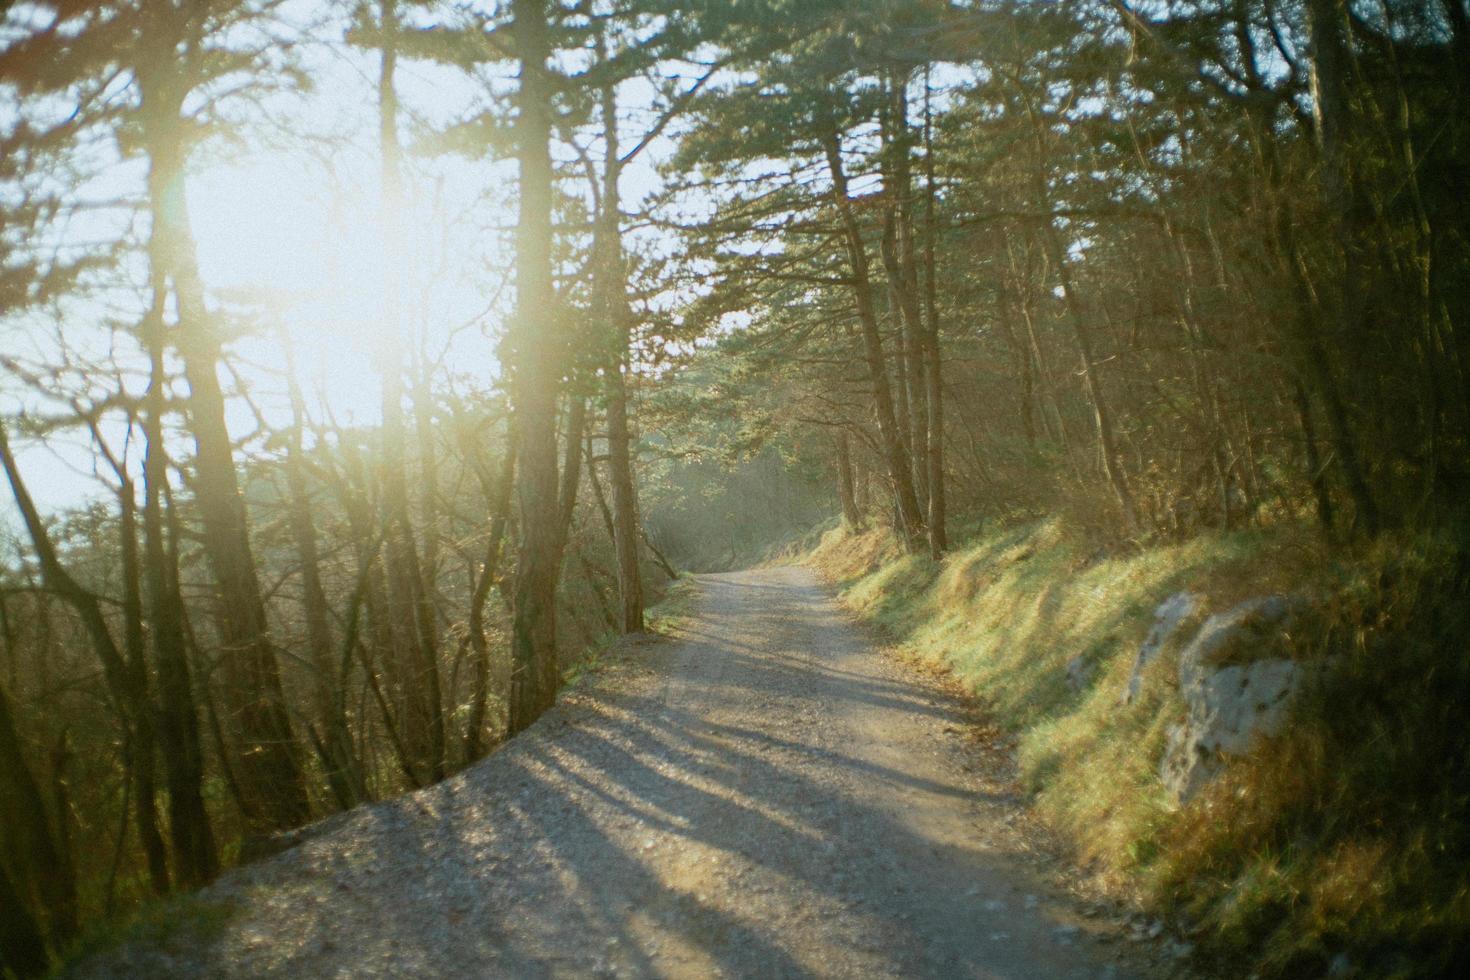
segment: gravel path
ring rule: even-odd
[[[1147,973],[1113,958],[1113,938],[1038,873],[1014,824],[1019,808],[977,745],[967,704],[938,680],[886,657],[840,612],[809,570],[786,567],[700,577],[698,609],[670,641],[631,644],[533,727],[482,763],[428,790],[332,818],[292,850],[224,877],[193,902],[205,924],[180,929],[165,940],[139,940],[76,966],[75,976],[346,977],[1130,977]]]

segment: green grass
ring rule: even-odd
[[[694,580],[685,576],[671,583],[658,603],[648,609],[645,614],[645,626],[649,632],[661,634],[669,633],[679,627],[691,614],[700,591]]]
[[[1038,795],[1038,806],[1051,821],[1080,840],[1083,859],[1101,858],[1111,867],[1128,868],[1157,850],[1151,840],[1161,819],[1162,793],[1154,774],[1168,720],[1177,708],[1161,678],[1172,669],[1173,650],[1154,662],[1142,699],[1125,709],[1117,705],[1138,647],[1151,626],[1153,609],[1168,595],[1185,588],[1202,589],[1214,569],[1247,563],[1260,549],[1260,541],[1242,536],[1224,536],[1122,556],[1092,556],[1054,521],[1001,530],[963,544],[939,566],[923,556],[891,557],[866,574],[844,576],[844,600],[859,614],[884,626],[912,652],[945,666],[983,698],[1001,725],[1020,734],[1021,778]],[[1067,684],[1067,663],[1080,655],[1093,665],[1093,685],[1079,694]],[[831,567],[826,548],[813,553],[818,567]],[[850,571],[858,565],[838,561]]]
[[[563,690],[569,691],[578,687],[585,679],[594,674],[603,667],[605,655],[615,635],[609,633],[603,635],[598,642],[586,649],[576,662],[562,671]]]
[[[682,577],[669,585],[657,602],[645,611],[645,627],[647,632],[654,634],[666,634],[677,628],[690,614],[698,594],[698,587],[691,578]],[[603,634],[583,651],[576,661],[562,672],[564,688],[573,689],[589,676],[597,672],[604,665],[607,655],[622,637],[610,631]]]
[[[1303,530],[1215,534],[1110,555],[1054,520],[994,530],[961,543],[941,564],[904,553],[885,532],[829,532],[806,559],[838,583],[847,604],[915,655],[946,666],[988,705],[998,723],[1017,734],[1020,775],[1040,814],[1074,843],[1077,859],[1100,870],[1105,880],[1189,930],[1203,957],[1281,977],[1318,973],[1341,951],[1369,976],[1436,976],[1464,962],[1470,934],[1470,745],[1462,713],[1470,695],[1463,551],[1430,540],[1394,541],[1350,556],[1329,555]],[[1185,710],[1175,688],[1178,652],[1205,617],[1252,596],[1280,592],[1314,596],[1314,612],[1291,636],[1295,655],[1334,657],[1330,683],[1300,699],[1290,731],[1238,764],[1198,800],[1180,811],[1168,804],[1156,774],[1168,730]],[[1125,707],[1119,699],[1159,602],[1184,588],[1204,596],[1203,605],[1147,670],[1141,696]],[[1093,666],[1090,684],[1078,692],[1067,683],[1067,664],[1078,656]]]

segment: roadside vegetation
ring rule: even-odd
[[[1020,777],[1038,812],[1070,842],[1077,858],[1114,889],[1169,919],[1203,958],[1236,974],[1246,965],[1264,976],[1318,976],[1335,967],[1361,976],[1460,976],[1470,956],[1470,782],[1470,737],[1456,719],[1470,692],[1470,666],[1464,656],[1470,582],[1463,552],[1433,538],[1387,540],[1349,555],[1332,555],[1307,531],[1220,533],[1111,553],[1055,519],[1021,523],[968,535],[941,564],[906,552],[886,528],[859,533],[833,529],[804,558],[840,586],[845,604],[907,651],[950,669],[1017,739]],[[1312,596],[1315,612],[1289,640],[1292,657],[1333,659],[1336,669],[1297,698],[1286,730],[1233,762],[1200,796],[1181,808],[1170,801],[1157,772],[1169,729],[1184,712],[1175,677],[1180,649],[1207,616],[1252,596],[1282,592]],[[1140,696],[1125,705],[1121,698],[1158,604],[1183,589],[1206,597],[1145,672]],[[1073,663],[1086,664],[1084,684],[1068,681]]]

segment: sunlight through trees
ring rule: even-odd
[[[295,0],[32,0],[0,13],[0,455],[9,491],[0,536],[0,971],[32,976],[63,955],[80,930],[175,890],[200,885],[314,818],[439,781],[535,722],[582,659],[622,634],[638,634],[675,571],[747,564],[836,517],[850,531],[890,526],[909,553],[936,562],[982,527],[1055,516],[1119,552],[1207,533],[1305,528],[1335,554],[1462,527],[1470,482],[1470,245],[1464,174],[1470,159],[1470,16],[1461,0],[859,2]]]

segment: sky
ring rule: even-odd
[[[320,41],[341,35],[320,32],[300,53],[315,83],[308,94],[275,95],[250,109],[241,139],[204,145],[192,158],[187,201],[203,277],[214,310],[248,310],[264,321],[257,334],[232,344],[241,378],[272,423],[286,421],[283,335],[289,338],[302,385],[317,407],[329,405],[338,422],[372,425],[380,418],[379,383],[373,359],[383,340],[389,250],[380,220],[376,90],[378,55]],[[511,298],[509,228],[514,224],[514,163],[506,160],[433,157],[406,152],[402,263],[407,270],[400,336],[422,346],[468,384],[489,386],[498,374],[494,346]],[[446,67],[400,59],[396,82],[402,104],[399,142],[410,149],[425,130],[445,125],[486,104],[488,87],[509,91],[508,68],[486,70],[479,79]],[[29,443],[16,438],[20,463],[33,493],[49,513],[101,495],[88,440],[81,433]],[[0,343],[6,352],[44,361],[54,343],[55,325],[39,320],[6,323],[0,317]],[[624,201],[633,206],[658,183],[653,166],[671,145],[665,137],[624,173]],[[107,315],[100,305],[68,313],[67,341],[102,354],[108,331],[85,323]],[[97,198],[137,189],[141,168],[121,163],[105,169],[88,192]],[[48,410],[45,401],[0,373],[0,398],[5,409]],[[231,432],[244,433],[256,428],[249,409],[237,401],[231,404]],[[633,110],[653,94],[629,84],[619,96]],[[287,15],[308,24],[320,5],[299,0]],[[90,235],[84,219],[66,232],[81,239]],[[0,516],[10,510],[9,493],[0,495]],[[9,110],[0,92],[0,124]]]

